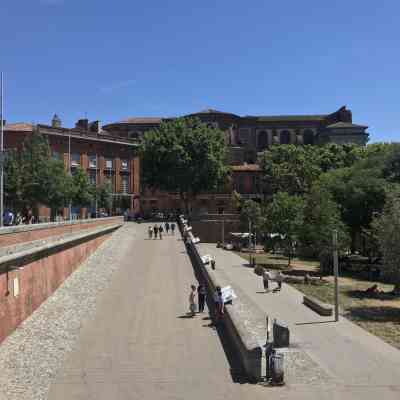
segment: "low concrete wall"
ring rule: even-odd
[[[92,229],[81,230],[59,241],[49,241],[39,246],[0,257],[0,342],[6,338],[15,328],[38,308],[65,280],[84,260],[88,257],[117,229],[122,225],[123,221],[114,219],[113,223],[102,226],[91,225]]]
[[[201,238],[203,242],[210,243],[215,243],[223,241],[222,237],[224,232],[225,241],[228,241],[230,231],[231,232],[240,232],[240,221],[236,219],[228,219],[223,222],[222,220],[190,220],[190,224],[193,228],[193,231]]]
[[[255,382],[260,381],[262,376],[262,350],[258,342],[254,336],[248,332],[242,321],[241,317],[235,308],[235,304],[227,304],[225,308],[224,323],[229,339],[239,356],[248,379]],[[215,275],[211,269],[205,267],[201,260],[200,255],[196,246],[191,242],[186,244],[187,249],[193,265],[196,270],[203,278],[206,283],[208,292],[210,294],[214,293],[216,286],[225,286],[223,282],[217,282]]]
[[[118,217],[113,217],[93,219],[89,219],[69,221],[49,223],[26,225],[22,225],[0,228],[0,248],[3,247],[16,245],[21,243],[30,242],[35,240],[44,239],[49,237],[62,235],[70,233],[74,233],[83,230],[92,229],[96,227],[114,224],[123,222],[123,216],[116,216]]]

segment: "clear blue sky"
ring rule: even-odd
[[[313,0],[245,1],[211,0],[195,1],[141,0],[0,0],[0,69],[6,74],[6,117],[8,121],[49,122],[54,112],[58,113],[66,126],[72,126],[74,121],[87,115],[90,120],[99,119],[104,123],[118,120],[131,116],[175,116],[207,108],[214,108],[243,115],[330,113],[345,104],[352,109],[354,122],[370,125],[371,141],[394,141],[400,138],[400,2],[396,0],[337,0],[333,1]]]

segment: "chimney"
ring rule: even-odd
[[[94,121],[89,124],[89,128],[90,132],[97,133],[99,133],[101,129],[101,125],[99,120],[95,120],[97,121]]]
[[[57,114],[54,114],[53,118],[51,122],[51,126],[54,128],[60,128],[62,124],[60,119]]]
[[[75,126],[76,128],[81,130],[88,131],[89,126],[89,122],[88,119],[80,119],[76,122]]]

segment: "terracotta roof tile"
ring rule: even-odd
[[[33,125],[29,123],[14,123],[12,124],[8,124],[4,126],[4,131],[17,131],[32,132],[33,130]]]
[[[121,123],[138,123],[147,124],[162,123],[160,122],[164,119],[160,117],[131,117],[133,118],[128,118],[125,120],[121,121]]]
[[[368,128],[367,126],[354,124],[349,122],[338,122],[327,126],[327,128],[366,128],[364,129]]]

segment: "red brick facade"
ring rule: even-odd
[[[116,138],[103,131],[94,132],[81,126],[71,129],[64,128],[57,126],[38,125],[34,126],[27,124],[11,124],[5,126],[5,148],[21,148],[23,142],[26,137],[35,133],[39,133],[47,137],[54,157],[63,160],[67,170],[73,171],[78,166],[85,170],[92,182],[101,185],[108,179],[112,185],[114,195],[123,196],[129,200],[129,212],[139,212],[140,175],[139,162],[136,150],[138,145],[136,141],[127,139]],[[50,210],[43,207],[40,210],[40,217],[44,220],[50,217]],[[85,217],[88,210],[82,209],[79,217]],[[68,216],[68,209],[64,209],[64,217]]]

